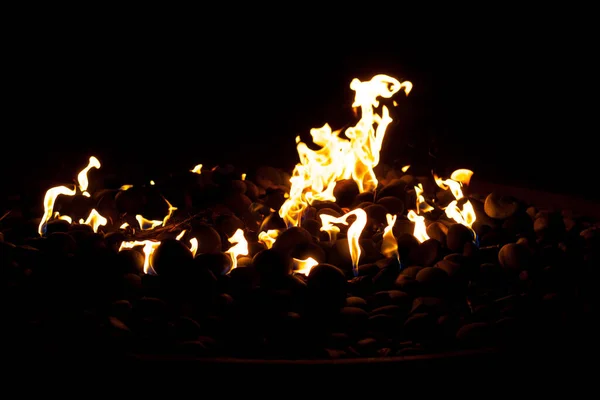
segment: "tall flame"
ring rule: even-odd
[[[348,229],[347,234],[349,250],[352,261],[354,275],[358,276],[358,263],[360,258],[361,252],[359,241],[360,236],[367,222],[367,215],[365,211],[359,208],[358,208],[338,218],[331,216],[332,215],[321,214],[320,217],[322,221],[322,231],[333,232],[339,233],[339,229],[332,224],[339,224],[348,225],[347,218],[352,215],[356,215],[356,220],[352,223]]]
[[[430,238],[426,232],[426,227],[425,222],[423,216],[419,215],[413,210],[409,210],[407,217],[409,220],[415,224],[413,235],[420,243],[424,242]]]
[[[237,230],[232,237],[228,238],[228,241],[233,244],[235,244],[224,253],[229,254],[232,264],[230,271],[237,268],[237,257],[241,255],[248,255],[248,243],[244,236],[244,233],[242,229],[237,229]]]
[[[460,169],[453,172],[450,179],[442,179],[434,175],[435,183],[441,188],[445,190],[450,190],[455,199],[446,206],[445,211],[448,218],[452,219],[458,223],[466,226],[472,230],[475,235],[475,233],[472,228],[473,223],[476,221],[476,215],[473,207],[470,201],[468,200],[464,203],[461,210],[458,206],[458,201],[464,197],[462,190],[463,184],[467,185],[470,181],[473,172],[465,169]]]
[[[92,156],[89,159],[88,165],[79,173],[77,178],[79,185],[80,190],[84,196],[89,197],[90,195],[86,191],[88,187],[89,183],[87,175],[89,170],[92,168],[100,169],[101,165],[99,161],[96,157]]]
[[[63,195],[74,196],[76,193],[76,188],[71,190],[65,186],[57,186],[59,187],[54,187],[48,190],[45,195],[43,204],[44,206],[44,213],[41,219],[40,223],[38,227],[38,232],[41,237],[43,234],[43,229],[46,223],[48,222],[52,215],[52,213],[56,199],[59,195]]]
[[[355,91],[355,99],[352,106],[361,110],[361,118],[355,126],[345,130],[346,139],[339,137],[340,131],[333,131],[327,123],[322,128],[313,128],[310,132],[314,143],[322,148],[313,151],[297,137],[296,140],[300,163],[296,165],[290,180],[291,185],[289,197],[280,208],[279,213],[288,226],[298,226],[304,210],[315,200],[326,200],[335,201],[333,191],[337,181],[344,179],[353,179],[361,192],[374,190],[378,183],[373,168],[379,164],[379,155],[387,127],[392,121],[387,107],[383,104],[380,116],[373,109],[379,106],[378,97],[390,98],[402,88],[408,95],[413,85],[409,81],[401,82],[386,75],[376,75],[369,81],[362,82],[356,78],[351,81],[350,88]]]

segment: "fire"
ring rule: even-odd
[[[461,169],[453,172],[451,176],[455,178],[446,179],[444,180],[434,175],[435,183],[441,188],[446,190],[450,189],[455,199],[445,208],[445,212],[448,218],[452,219],[458,223],[466,226],[473,230],[472,226],[476,219],[475,211],[470,201],[468,200],[463,204],[462,211],[458,206],[458,201],[464,197],[462,190],[463,184],[468,184],[473,173],[471,170]]]
[[[417,200],[416,209],[418,214],[420,211],[427,212],[432,211],[434,208],[426,202],[425,198],[422,193],[424,192],[424,190],[421,183],[417,184],[419,185],[414,186],[415,191]]]
[[[68,222],[70,224],[72,223],[72,219],[70,216],[66,215],[60,215],[60,214],[57,210],[54,214],[54,218],[57,219],[64,220]]]
[[[149,220],[145,218],[142,215],[138,214],[135,217],[139,224],[141,230],[149,230],[153,229],[158,226],[162,225],[163,221],[153,220]]]
[[[76,193],[76,187],[72,190],[64,186],[57,186],[59,187],[54,187],[48,190],[45,195],[43,204],[44,206],[44,213],[41,219],[41,221],[38,227],[38,232],[41,237],[43,234],[43,229],[46,223],[48,222],[52,215],[52,213],[56,199],[59,195],[63,195],[74,196]]]
[[[258,241],[264,244],[267,248],[268,249],[272,248],[272,247],[280,233],[280,231],[275,229],[271,230],[269,230],[265,232],[264,231],[259,233],[258,237]]]
[[[228,238],[228,241],[234,245],[224,253],[229,254],[232,261],[232,265],[230,271],[237,268],[237,257],[241,255],[248,255],[248,243],[244,236],[244,233],[242,229],[238,229],[232,237]]]
[[[386,214],[387,225],[384,229],[383,238],[380,251],[386,257],[390,258],[395,257],[399,261],[398,245],[393,233],[393,228],[396,222],[397,216],[398,215]]]
[[[203,165],[201,164],[197,164],[190,172],[198,174],[201,174],[201,169],[202,171]]]
[[[143,246],[143,251],[145,258],[143,268],[143,272],[147,274],[149,273],[156,274],[156,273],[150,265],[150,258],[156,249],[162,243],[159,241],[145,240],[143,241],[136,241],[122,242],[119,251],[123,249],[130,249],[139,246]]]
[[[426,232],[426,227],[425,222],[423,216],[419,215],[413,210],[409,210],[407,216],[409,220],[415,224],[413,235],[419,242],[423,242],[429,239],[429,237]]]
[[[125,185],[122,185],[119,190],[125,191],[133,187],[133,185],[129,184]]]
[[[98,231],[99,226],[105,226],[108,222],[106,218],[99,214],[97,210],[93,209],[92,209],[87,219],[84,221],[81,220],[80,223],[81,223],[92,226],[94,232]]]
[[[302,274],[308,276],[310,272],[313,267],[319,264],[316,260],[311,257],[308,258],[303,260],[299,259],[293,258],[294,272]]]
[[[190,251],[192,252],[193,256],[195,256],[198,248],[198,242],[197,238],[191,238],[190,241]]]
[[[350,254],[352,261],[354,275],[358,276],[358,263],[360,258],[361,252],[359,241],[360,236],[367,222],[367,216],[365,211],[359,208],[358,208],[338,218],[329,215],[323,214],[320,215],[322,222],[321,230],[329,233],[332,240],[335,240],[335,236],[340,230],[332,224],[339,224],[348,225],[347,218],[352,215],[356,215],[356,219],[348,229],[347,235]]]
[[[80,190],[85,197],[90,197],[90,194],[86,191],[88,187],[89,183],[87,175],[88,171],[92,168],[100,169],[101,165],[99,161],[96,157],[92,156],[89,159],[88,165],[79,173],[77,178],[78,180]]]
[[[167,221],[170,219],[173,213],[173,212],[177,210],[177,207],[172,206],[170,202],[165,198],[163,196],[163,200],[167,203],[168,207],[168,212],[167,216],[165,216],[162,222],[162,227],[166,226]]]
[[[379,164],[379,154],[387,127],[392,121],[387,106],[383,105],[381,115],[375,112],[373,108],[379,106],[378,97],[389,98],[402,89],[408,94],[413,84],[407,81],[401,83],[394,78],[384,75],[376,75],[369,81],[362,82],[356,78],[351,81],[350,88],[355,91],[355,99],[352,107],[361,109],[361,118],[355,126],[345,130],[346,139],[338,136],[341,131],[333,131],[327,123],[322,128],[314,128],[310,130],[313,142],[322,148],[313,151],[297,137],[296,141],[300,162],[296,166],[290,179],[291,186],[288,198],[280,208],[279,213],[288,226],[298,226],[304,210],[315,200],[323,200],[336,201],[333,191],[337,181],[344,179],[353,179],[361,192],[374,190],[378,183],[373,168]]]

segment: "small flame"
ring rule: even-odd
[[[66,215],[60,215],[60,214],[57,210],[54,214],[54,217],[55,219],[64,220],[68,222],[70,224],[72,223],[72,219],[70,216]]]
[[[320,215],[322,222],[321,230],[329,233],[332,241],[335,236],[340,230],[332,224],[338,223],[339,224],[348,225],[347,218],[352,215],[356,215],[356,220],[350,226],[347,233],[349,249],[352,261],[354,275],[358,276],[358,264],[361,253],[359,242],[360,236],[367,222],[367,216],[365,211],[359,208],[358,208],[338,218],[329,215],[323,214]]]
[[[151,272],[153,274],[157,274],[151,266],[150,268],[150,259],[152,255],[156,249],[161,243],[160,241],[144,240],[145,241],[136,241],[122,242],[119,251],[123,249],[130,249],[139,246],[144,246],[143,251],[145,258],[143,268],[143,272],[147,274]]]
[[[178,241],[182,239],[186,232],[185,228],[184,230],[179,233],[176,237],[176,241],[177,239]]]
[[[351,107],[361,109],[361,118],[355,126],[345,130],[346,139],[339,137],[340,131],[333,131],[328,124],[310,130],[313,142],[322,148],[313,151],[297,137],[296,141],[300,162],[296,166],[290,179],[291,186],[288,199],[284,202],[279,211],[287,226],[298,226],[304,210],[315,200],[336,201],[333,191],[338,180],[353,179],[361,192],[373,190],[379,185],[373,169],[379,162],[379,155],[387,127],[392,121],[387,107],[383,104],[381,114],[374,113],[374,108],[379,106],[378,97],[390,98],[403,88],[408,95],[413,85],[409,82],[400,82],[394,78],[384,75],[376,75],[369,81],[362,82],[356,78],[351,81],[350,88],[355,91],[355,99]]]
[[[259,233],[258,237],[258,241],[262,243],[266,246],[267,249],[271,249],[276,240],[280,233],[280,231],[275,229],[271,229],[273,230],[264,231]]]
[[[74,196],[76,193],[76,188],[71,190],[65,186],[57,186],[59,187],[54,187],[48,190],[45,195],[43,205],[44,203],[44,213],[41,219],[41,221],[38,227],[38,232],[41,237],[43,234],[43,227],[51,217],[53,209],[56,199],[59,195],[63,195]]]
[[[203,164],[197,164],[190,172],[198,174],[201,174],[201,171],[203,167]]]
[[[170,202],[166,199],[163,197],[168,206],[168,215],[166,216],[165,217],[162,222],[162,226],[165,226],[167,222],[171,217],[173,213],[173,212],[177,210],[177,207],[172,206]]]
[[[246,173],[242,173],[241,176],[241,180],[244,181],[245,181],[245,180],[247,176],[247,175]]]
[[[195,238],[191,238],[190,241],[190,251],[192,252],[193,256],[195,256],[198,248],[198,240]]]
[[[235,244],[224,253],[229,254],[232,261],[232,265],[230,271],[237,268],[237,257],[241,255],[248,255],[248,243],[244,236],[244,233],[242,229],[238,229],[232,237],[228,238],[228,241],[233,244]]]
[[[162,225],[163,221],[153,220],[149,220],[145,218],[142,215],[138,214],[135,217],[138,222],[140,226],[140,229],[145,230],[149,230],[153,229],[158,226]]]
[[[387,225],[384,229],[383,238],[381,246],[381,253],[386,257],[390,258],[395,257],[399,261],[398,245],[393,233],[393,228],[396,222],[397,215],[388,214],[386,214]]]
[[[108,222],[106,218],[99,214],[96,209],[92,209],[87,219],[83,222],[84,224],[92,226],[94,232],[98,231],[99,226],[105,226]]]
[[[150,180],[149,184],[150,182],[150,185],[155,185],[155,182],[152,180]]]
[[[410,165],[405,165],[407,166],[402,167],[401,170],[404,174],[410,167]]]
[[[423,195],[424,190],[421,183],[417,184],[419,185],[414,186],[415,191],[417,200],[416,208],[417,214],[421,211],[426,212],[432,211],[435,208],[433,207],[427,203]]]
[[[451,176],[461,180],[459,181],[453,178],[444,180],[438,177],[434,173],[434,178],[437,185],[441,188],[446,190],[450,189],[455,199],[445,208],[445,212],[448,218],[452,219],[458,223],[466,226],[472,230],[475,235],[475,233],[472,228],[473,223],[476,221],[476,217],[472,203],[468,200],[463,204],[462,211],[458,206],[458,201],[464,197],[462,190],[463,184],[467,185],[470,181],[473,172],[466,169],[460,169],[453,172]]]
[[[128,227],[130,225],[126,222],[122,224],[119,228],[120,229],[124,229]]]
[[[303,260],[299,259],[293,258],[294,272],[302,274],[308,276],[310,272],[313,267],[319,264],[316,260],[311,257],[308,258]]]
[[[95,156],[90,156],[88,165],[78,174],[77,178],[79,185],[80,190],[85,196],[89,183],[87,175],[89,170],[92,168],[100,169],[101,165],[99,161]],[[86,196],[89,197],[89,194]]]
[[[127,185],[122,185],[119,190],[124,191],[125,191],[133,187],[134,186],[129,184]]]
[[[429,239],[429,237],[426,232],[426,227],[425,222],[423,216],[419,215],[413,210],[409,210],[407,216],[409,220],[415,224],[413,235],[419,242],[423,242]]]

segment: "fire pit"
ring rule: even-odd
[[[47,189],[37,219],[28,218],[27,202],[7,210],[0,221],[2,255],[12,348],[19,356],[78,355],[86,357],[130,357],[142,359],[200,359],[216,363],[245,360],[279,362],[338,362],[453,359],[456,355],[492,354],[509,349],[556,347],[582,330],[592,311],[589,300],[591,267],[598,259],[598,216],[579,208],[572,211],[546,207],[543,196],[510,197],[510,189],[475,181],[473,172],[462,168],[446,176],[413,174],[411,166],[395,167],[379,164],[379,155],[398,95],[408,95],[413,85],[382,74],[368,81],[352,80],[357,123],[343,132],[332,130],[328,124],[310,131],[316,151],[296,138],[299,162],[291,173],[267,166],[248,172],[229,165],[196,165],[152,182],[101,187],[102,162],[93,156],[76,177],[76,182]]]

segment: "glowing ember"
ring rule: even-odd
[[[248,243],[244,236],[244,233],[242,229],[238,229],[232,237],[228,238],[228,241],[234,245],[225,252],[227,254],[231,257],[232,265],[230,271],[237,268],[237,257],[241,255],[248,255]]]
[[[311,257],[308,258],[303,260],[299,259],[293,258],[294,272],[302,274],[308,276],[310,272],[313,267],[319,264],[316,260]]]
[[[352,107],[361,109],[361,118],[355,126],[345,130],[346,139],[339,137],[340,131],[332,131],[328,123],[320,128],[313,128],[310,132],[314,143],[322,148],[318,150],[312,150],[297,137],[296,141],[300,162],[296,166],[290,179],[291,185],[289,197],[280,208],[279,213],[288,226],[298,226],[302,215],[307,206],[315,200],[323,200],[336,201],[333,192],[336,182],[343,179],[353,179],[361,192],[374,190],[379,184],[372,169],[379,164],[379,154],[387,127],[392,121],[387,107],[383,104],[381,116],[373,111],[379,104],[378,97],[390,98],[402,88],[408,95],[413,85],[409,82],[400,82],[394,78],[384,75],[377,75],[369,81],[363,82],[357,79],[352,80],[350,86],[355,92],[355,99]]]
[[[385,257],[390,258],[394,257],[400,262],[398,250],[398,246],[397,241],[393,233],[393,228],[395,224],[397,219],[397,215],[386,214],[387,225],[384,230],[382,242],[380,251]]]

